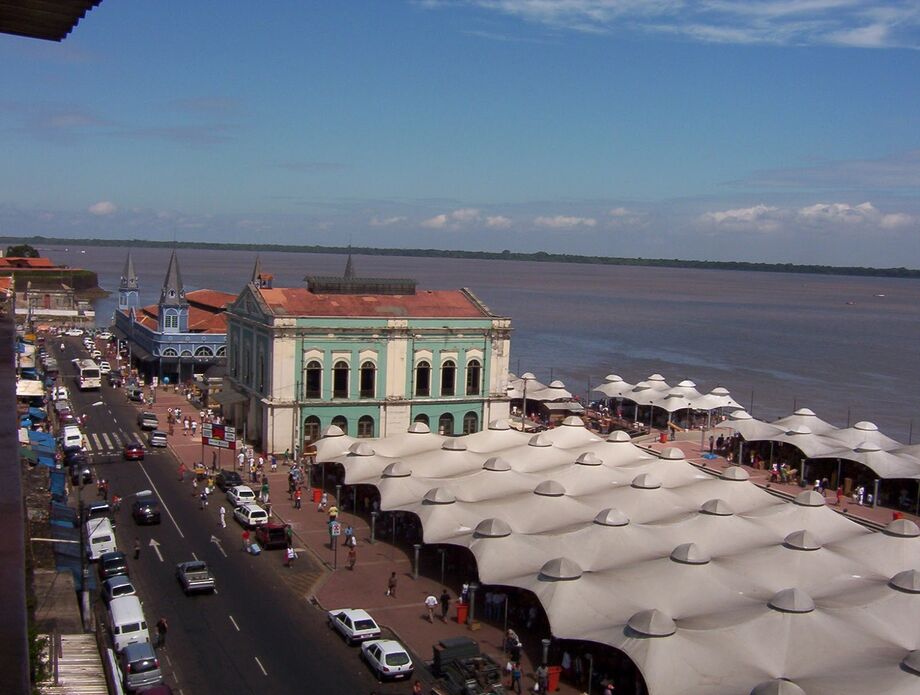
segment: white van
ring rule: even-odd
[[[67,425],[63,428],[62,437],[62,446],[65,450],[71,447],[82,448],[83,446],[83,435],[79,428],[75,425]]]
[[[129,644],[150,643],[150,636],[146,620],[138,596],[125,596],[112,599],[109,605],[109,629],[112,636],[114,649],[119,652]]]
[[[103,553],[116,551],[117,547],[114,530],[108,518],[94,518],[88,520],[85,524],[87,555],[90,561],[96,561]]]

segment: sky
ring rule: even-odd
[[[552,252],[625,257],[731,260],[920,268],[920,0],[274,0],[270,2],[103,0],[61,44],[0,34],[0,235],[271,243]]]

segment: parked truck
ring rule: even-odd
[[[503,695],[506,691],[502,681],[502,672],[500,667],[491,657],[482,653],[477,642],[469,637],[461,636],[442,640],[433,647],[432,673],[439,679],[431,688],[432,695]]]

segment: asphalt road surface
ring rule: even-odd
[[[65,338],[65,354],[59,357],[61,376],[58,383],[68,387],[76,413],[88,416],[84,428],[94,475],[110,482],[110,493],[123,497],[116,530],[118,546],[129,558],[130,574],[140,596],[153,638],[157,619],[165,616],[169,625],[165,649],[158,650],[167,683],[180,695],[240,693],[331,693],[411,692],[410,683],[380,685],[359,658],[357,648],[348,647],[326,624],[325,614],[310,605],[284,582],[282,560],[277,550],[254,557],[241,551],[241,528],[227,515],[227,529],[219,528],[217,509],[224,496],[217,492],[209,509],[201,510],[188,482],[180,483],[177,474],[178,462],[167,449],[148,449],[144,462],[123,461],[121,448],[131,437],[145,442],[136,424],[137,407],[127,401],[124,390],[103,385],[101,392],[77,390],[71,359],[88,357],[79,338]],[[175,563],[193,559],[206,560],[216,577],[218,591],[213,595],[184,596],[175,577]],[[162,504],[162,524],[137,527],[130,514],[135,492],[153,489]],[[85,503],[97,499],[96,486],[88,486],[80,492]],[[134,539],[141,541],[140,558],[133,560]]]

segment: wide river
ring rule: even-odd
[[[633,384],[658,371],[672,384],[690,378],[702,393],[720,384],[757,417],[770,420],[791,413],[795,407],[807,407],[838,427],[869,419],[894,438],[907,443],[915,418],[920,439],[920,284],[915,280],[709,270],[651,268],[430,258],[357,256],[353,259],[358,276],[414,277],[423,289],[469,288],[496,313],[513,318],[511,371],[531,371],[544,383],[560,378],[571,392],[581,395],[613,372]],[[178,253],[186,290],[208,288],[238,293],[250,278],[255,256],[251,252],[184,249]],[[55,261],[97,272],[100,286],[113,294],[97,303],[97,324],[108,325],[117,300],[116,290],[128,247],[48,246],[41,250]],[[340,275],[345,267],[345,256],[268,252],[261,254],[262,271],[273,274],[275,287],[299,285],[307,274]],[[165,276],[169,249],[133,248],[143,304],[156,303]]]

